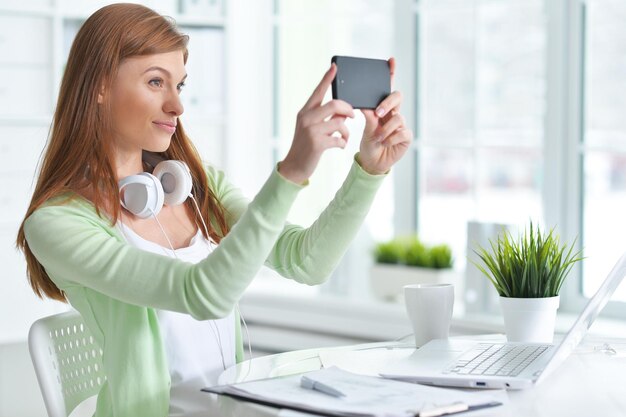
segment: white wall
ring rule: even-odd
[[[0,278],[3,287],[0,293],[0,417],[41,416],[46,414],[28,352],[26,341],[30,325],[39,318],[67,310],[67,305],[53,301],[42,301],[35,296],[27,281],[24,256],[15,249],[16,234],[32,194],[36,166],[45,143],[64,65],[71,42],[81,20],[103,5],[115,2],[108,0],[34,0],[26,2],[0,0],[0,75],[5,80],[4,87],[0,87],[0,172]],[[197,140],[198,148],[209,161],[224,169],[226,151],[222,147],[227,132],[223,89],[227,88],[223,79],[229,65],[227,59],[229,49],[223,44],[226,22],[218,13],[211,14],[212,5],[218,5],[227,0],[190,1],[186,0],[150,0],[140,2],[176,19],[184,32],[189,32],[192,38],[190,42],[189,83],[194,87],[186,96],[185,106],[187,110],[186,128]],[[205,50],[213,52],[208,58]]]
[[[43,417],[47,416],[44,403],[40,393],[35,374],[30,359],[26,342],[20,342],[18,343],[0,344],[0,417]]]

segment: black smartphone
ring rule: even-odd
[[[331,62],[335,63],[337,67],[337,72],[332,84],[332,95],[333,99],[340,99],[350,103],[354,109],[375,109],[381,101],[390,94],[390,70],[388,61],[384,60],[354,57],[344,56],[333,56]]]

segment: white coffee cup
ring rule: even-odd
[[[420,347],[432,339],[448,338],[454,302],[454,288],[452,284],[415,284],[404,286],[404,294],[406,310],[412,325],[414,333],[416,347]]]

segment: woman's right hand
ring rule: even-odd
[[[336,74],[336,65],[333,63],[302,109],[298,113],[293,141],[287,156],[279,165],[279,173],[288,180],[300,184],[304,183],[313,173],[323,152],[330,148],[345,148],[349,137],[349,132],[344,122],[346,117],[354,118],[354,111],[351,105],[341,100],[332,100],[322,105],[323,98]],[[341,136],[333,136],[333,132],[339,132]]]

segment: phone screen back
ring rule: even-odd
[[[332,83],[332,91],[333,99],[341,99],[351,104],[353,108],[360,109],[375,109],[382,100],[390,94],[390,71],[388,62],[385,60],[340,56],[334,56],[331,61],[337,64],[337,73]]]

